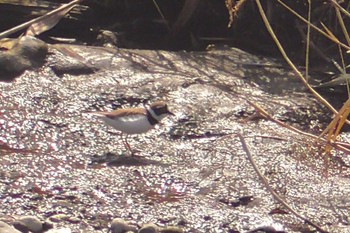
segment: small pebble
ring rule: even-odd
[[[158,233],[159,231],[159,227],[156,225],[152,223],[148,224],[146,224],[137,232],[140,233]]]
[[[60,222],[65,221],[69,219],[69,216],[65,214],[55,214],[57,215],[52,215],[49,219],[50,221],[58,223],[56,222]]]
[[[277,232],[275,228],[271,226],[261,226],[259,227],[254,229],[248,232],[251,233],[273,233]]]
[[[78,218],[73,216],[74,217],[68,217],[70,218],[66,220],[71,223],[76,223],[74,224],[79,223],[81,222],[81,219]]]

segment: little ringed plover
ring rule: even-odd
[[[133,154],[130,146],[127,140],[128,135],[133,134],[141,134],[146,132],[153,128],[158,123],[164,118],[168,115],[175,115],[168,110],[167,104],[161,101],[159,101],[151,104],[149,108],[133,108],[119,109],[109,112],[90,112],[90,114],[97,116],[103,120],[107,125],[111,126],[117,130],[122,132],[121,136],[125,147],[127,149]],[[123,134],[126,134],[125,140],[123,140]]]

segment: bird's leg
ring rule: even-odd
[[[127,140],[128,134],[127,134],[124,139],[124,141],[122,136],[123,143],[126,149],[130,151],[131,154],[133,154],[133,152]]]

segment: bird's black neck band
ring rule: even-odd
[[[147,110],[147,118],[151,125],[157,125],[155,124],[159,123],[159,121],[153,117],[149,110]]]

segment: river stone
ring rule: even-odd
[[[51,221],[54,222],[58,222],[65,221],[69,219],[69,216],[65,214],[55,214],[57,215],[52,215],[50,218]]]
[[[111,224],[110,231],[112,233],[122,233],[130,231],[135,232],[136,232],[136,228],[135,227],[130,225],[124,220],[119,218],[114,218]]]
[[[0,233],[21,233],[21,232],[12,227],[6,223],[2,221],[0,221]]]
[[[33,216],[23,216],[15,221],[13,225],[14,225],[14,227],[22,232],[26,232],[30,231],[34,233],[37,233],[42,232],[43,228],[43,224],[42,223],[37,217]]]
[[[11,81],[26,70],[35,68],[39,67],[44,64],[46,56],[48,52],[48,45],[44,42],[34,37],[28,36],[24,36],[12,41],[13,46],[6,51],[0,53],[0,81]]]
[[[148,224],[146,224],[137,232],[140,233],[158,233],[159,231],[159,227],[156,225],[152,223]]]

